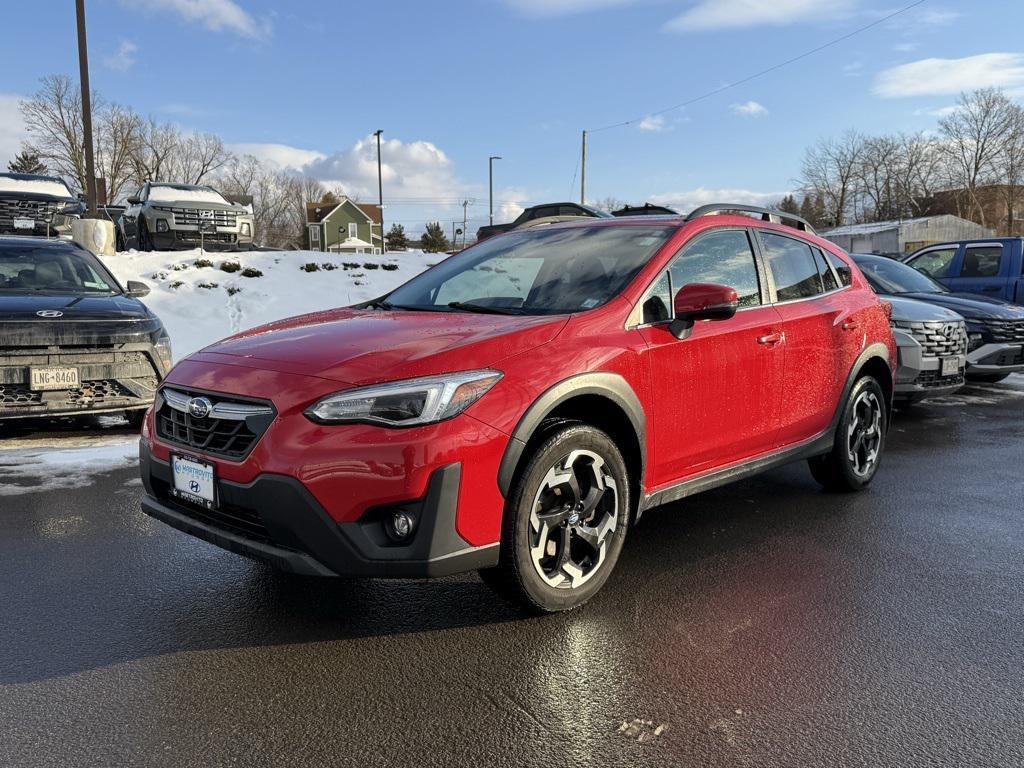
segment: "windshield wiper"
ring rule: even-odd
[[[468,302],[457,302],[449,302],[447,306],[454,309],[470,312],[474,312],[488,314],[511,315],[519,315],[524,314],[522,310],[516,308],[496,307]]]

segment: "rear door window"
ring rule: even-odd
[[[994,246],[967,246],[962,262],[959,276],[964,278],[997,277],[1001,274],[1003,246]]]
[[[830,252],[826,251],[825,254],[829,263],[835,271],[842,286],[849,286],[852,282],[851,268],[846,262]]]
[[[775,284],[777,300],[781,302],[813,297],[822,293],[824,289],[821,276],[809,245],[799,240],[769,232],[758,231],[763,245],[765,259],[770,270]]]
[[[934,278],[940,278],[947,277],[950,266],[959,248],[955,246],[948,248],[935,249],[921,254],[908,262],[913,267]]]
[[[817,248],[812,248],[815,260],[824,288],[825,292],[836,290],[839,286],[835,275],[834,275],[821,250]]]

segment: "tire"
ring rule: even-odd
[[[826,490],[844,492],[860,491],[870,484],[880,464],[884,448],[888,417],[883,390],[877,380],[870,376],[864,376],[857,381],[848,396],[838,425],[832,450],[827,454],[810,459],[808,463],[813,476]]]
[[[122,252],[126,250],[125,239],[119,225],[115,225],[115,250],[118,252]]]
[[[130,427],[136,431],[140,431],[144,421],[147,411],[143,409],[137,409],[135,410],[125,411],[125,416]]]
[[[536,448],[517,477],[507,499],[502,528],[501,551],[498,567],[480,571],[483,581],[501,595],[539,614],[565,611],[580,606],[600,590],[613,569],[624,544],[630,517],[630,484],[625,462],[614,442],[604,432],[585,424],[559,427]],[[567,499],[575,504],[561,503]]]
[[[140,216],[137,226],[137,233],[138,251],[149,252],[154,250],[153,244],[144,220]]]
[[[982,383],[997,383],[1007,378],[1011,374],[977,374],[973,375],[968,373],[965,377],[970,381]]]

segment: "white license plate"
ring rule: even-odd
[[[941,361],[941,376],[951,376],[959,373],[959,358],[943,358]]]
[[[171,455],[173,481],[172,492],[175,496],[211,509],[216,508],[215,477],[214,465],[188,457],[177,455]]]
[[[35,223],[33,219],[15,218],[13,223],[15,229],[34,229]]]
[[[59,390],[67,390],[79,387],[79,372],[77,368],[44,367],[37,368],[33,366],[30,370],[30,389],[36,391]]]

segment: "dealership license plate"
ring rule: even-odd
[[[943,358],[941,361],[941,376],[951,376],[959,373],[959,358]]]
[[[79,372],[77,368],[44,367],[32,367],[30,371],[30,390],[37,391],[60,390],[66,390],[78,388],[80,383],[79,378]]]
[[[172,455],[171,459],[173,476],[172,493],[176,497],[199,505],[213,510],[216,506],[215,470],[213,465],[193,458],[179,455]]]
[[[13,223],[15,229],[34,229],[35,223],[33,219],[15,218]]]

